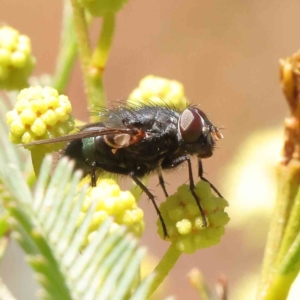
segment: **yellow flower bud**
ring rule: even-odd
[[[101,223],[107,219],[110,215],[114,217],[114,222],[111,231],[113,231],[121,225],[127,226],[129,231],[140,238],[144,230],[144,226],[143,211],[138,207],[132,194],[128,191],[122,191],[116,182],[111,179],[99,179],[96,187],[90,189],[87,194],[82,207],[82,213],[86,213],[92,204],[92,203],[96,203],[96,210],[94,213],[87,238],[87,242],[91,240],[93,233],[97,230]]]
[[[186,253],[192,253],[201,248],[209,247],[218,243],[221,237],[224,233],[224,226],[228,223],[229,219],[228,214],[223,210],[229,205],[225,199],[214,196],[211,191],[210,185],[207,182],[201,181],[196,184],[195,192],[200,200],[200,203],[205,215],[208,226],[204,228],[203,220],[195,199],[190,191],[190,187],[187,185],[180,186],[175,194],[167,198],[166,202],[162,203],[160,206],[160,210],[167,228],[170,242],[174,243],[179,251]],[[158,228],[158,232],[161,238],[165,239],[160,220],[157,221]]]
[[[32,72],[35,64],[35,60],[31,53],[30,39],[24,35],[20,35],[18,31],[10,27],[6,26],[2,26],[0,29],[0,88],[5,89],[20,89],[28,85],[27,82],[28,78]]]
[[[10,140],[15,143],[29,143],[36,140],[58,137],[68,133],[74,129],[74,122],[70,113],[71,111],[71,104],[66,96],[61,97],[56,90],[50,87],[43,88],[39,86],[35,86],[22,90],[17,97],[17,101],[13,110],[8,112],[6,116],[7,123],[10,127]],[[42,147],[49,152],[57,150],[62,146],[55,144],[49,144],[38,147]]]
[[[128,102],[134,106],[143,103],[147,104],[148,103],[161,106],[165,106],[174,108],[178,110],[182,110],[186,108],[188,101],[184,93],[184,89],[183,85],[179,82],[175,80],[171,80],[151,75],[148,75],[141,80],[138,87],[129,95]]]

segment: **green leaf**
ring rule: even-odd
[[[138,247],[137,240],[126,232],[125,228],[121,227],[113,233],[109,232],[113,220],[109,220],[100,227],[92,241],[82,250],[94,211],[92,206],[80,226],[77,225],[83,201],[86,194],[86,186],[78,191],[78,185],[81,179],[81,172],[73,171],[73,163],[66,158],[61,159],[53,175],[51,175],[52,157],[45,157],[34,193],[30,191],[18,167],[9,162],[6,166],[6,171],[1,178],[12,196],[4,203],[11,215],[11,224],[15,237],[28,255],[28,262],[38,275],[37,280],[43,288],[42,299],[68,300],[119,299],[130,299],[132,294],[134,299],[145,299],[152,279],[150,277],[137,287],[132,286],[135,280],[145,253],[145,250]],[[0,164],[6,161],[0,159]]]
[[[7,213],[3,213],[0,217],[0,241],[1,239],[9,230],[8,219],[8,215]],[[1,254],[0,256],[1,258]]]

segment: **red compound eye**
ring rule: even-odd
[[[179,127],[181,135],[184,141],[188,143],[192,143],[197,141],[199,137],[203,134],[203,127],[205,126],[205,122],[201,116],[201,114],[200,116],[201,111],[195,108],[191,107],[184,110],[180,117],[179,122]]]

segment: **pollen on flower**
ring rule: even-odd
[[[27,80],[30,75],[31,74],[35,64],[35,60],[31,53],[31,49],[30,40],[27,36],[21,34],[16,30],[8,26],[0,26],[0,88],[11,90],[12,89],[21,89],[27,85]]]
[[[141,80],[138,87],[132,91],[133,92],[129,95],[128,102],[133,105],[139,105],[142,103],[149,103],[156,104],[162,106],[170,106],[178,109],[179,111],[187,107],[188,101],[185,96],[183,84],[178,81],[159,77],[151,75],[148,75]]]
[[[68,133],[74,129],[74,122],[71,114],[71,104],[67,97],[63,95],[59,95],[57,91],[50,87],[45,87],[36,86],[24,89],[19,93],[14,109],[6,114],[6,121],[10,128],[10,139],[13,143],[20,144],[20,143],[25,144],[38,140],[58,137]],[[42,146],[48,151],[54,151],[59,149],[62,145],[52,144]]]
[[[196,184],[195,194],[199,197],[201,205],[204,211],[206,220],[208,227],[204,226],[202,217],[200,214],[199,209],[188,185],[184,185],[180,186],[175,194],[167,198],[165,202],[160,205],[160,210],[166,225],[169,237],[167,238],[170,242],[175,244],[178,250],[185,253],[192,253],[201,248],[209,247],[218,243],[224,233],[224,227],[229,221],[228,215],[224,210],[228,205],[227,201],[212,194],[210,186],[207,182],[201,181]],[[162,239],[165,239],[161,224],[159,220],[157,222],[158,232]]]
[[[176,223],[176,227],[178,231],[179,234],[184,235],[190,233],[192,229],[192,225],[191,221],[187,219],[182,219],[184,220],[179,221]]]
[[[103,222],[109,217],[114,217],[114,222],[111,231],[112,231],[122,225],[127,226],[129,231],[138,237],[140,237],[145,229],[143,212],[137,205],[134,196],[128,191],[122,191],[117,183],[111,179],[99,179],[96,187],[90,189],[87,194],[84,201],[81,214],[81,220],[92,204],[95,204],[95,210],[89,230],[86,242],[90,241],[94,233]]]

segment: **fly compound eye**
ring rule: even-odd
[[[203,133],[204,127],[204,121],[197,109],[192,108],[188,108],[183,111],[183,112],[180,117],[179,122],[179,126],[180,132],[182,137],[185,142],[190,143],[196,142]]]

